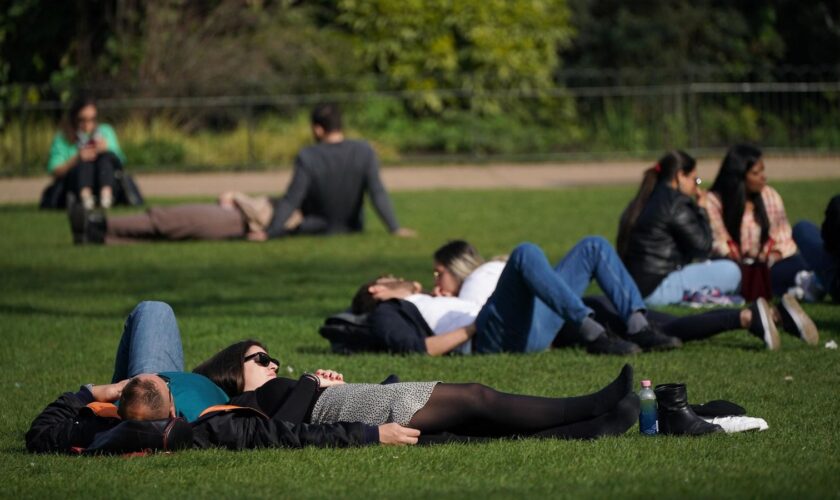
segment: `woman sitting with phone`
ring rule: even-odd
[[[60,208],[66,205],[63,194],[71,194],[88,210],[93,209],[97,203],[103,208],[108,209],[114,204],[116,184],[115,172],[121,171],[125,158],[114,130],[110,125],[98,122],[98,110],[94,100],[87,96],[81,96],[72,103],[66,120],[61,130],[55,136],[51,146],[47,167],[55,182],[54,186],[61,184],[63,193],[53,191],[49,198],[42,199],[42,208]]]

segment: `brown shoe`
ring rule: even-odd
[[[782,296],[779,306],[779,310],[782,326],[784,330],[793,335],[798,337],[809,345],[816,346],[819,342],[819,334],[816,326],[813,321],[804,311],[794,295],[790,293],[787,293]]]

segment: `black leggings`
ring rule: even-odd
[[[700,313],[683,316],[677,316],[653,310],[647,312],[647,320],[656,325],[667,335],[679,338],[684,341],[702,340],[724,332],[743,328],[740,321],[740,309],[715,309]],[[614,332],[624,336],[627,330],[625,323],[614,307],[605,296],[586,296],[582,301],[595,312],[594,320],[608,327]]]
[[[119,158],[113,152],[107,151],[99,154],[93,162],[81,162],[72,168],[67,174],[67,181],[65,185],[68,192],[72,192],[78,195],[83,188],[90,188],[96,195],[104,186],[110,186],[113,190],[115,187],[115,179],[114,172],[122,168]]]
[[[619,377],[598,392],[583,396],[560,398],[554,398],[507,394],[480,384],[436,384],[429,401],[411,419],[409,427],[416,428],[425,433],[437,433],[446,432],[464,436],[508,437],[535,435],[543,437],[582,438],[594,438],[602,435],[622,433],[634,422],[638,408],[633,401],[632,386],[632,370],[626,366]]]
[[[621,434],[634,423],[638,414],[638,399],[632,391],[633,371],[629,365],[625,365],[618,377],[599,391],[588,395],[564,398],[553,398],[507,394],[477,383],[459,384],[440,383],[435,386],[429,400],[411,419],[407,426],[421,430],[424,443],[457,441],[473,437],[507,437],[530,436],[575,439],[592,439],[600,436]],[[312,392],[299,384],[310,384],[308,380],[292,381],[288,379],[278,378],[268,382],[253,392],[244,393],[232,399],[231,404],[258,408],[274,419],[296,423],[309,420],[306,414],[311,401]]]

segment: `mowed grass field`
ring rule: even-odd
[[[556,350],[539,354],[433,358],[421,356],[362,355],[349,357],[332,354],[317,330],[324,317],[345,308],[359,283],[387,271],[432,285],[431,252],[449,238],[468,238],[488,257],[509,252],[520,241],[538,242],[554,262],[584,235],[600,234],[613,241],[618,217],[635,190],[630,186],[529,191],[454,191],[398,193],[393,196],[400,222],[421,232],[415,241],[390,238],[371,212],[367,234],[329,238],[302,238],[258,244],[245,242],[190,242],[111,247],[73,247],[65,215],[18,206],[0,206],[0,390],[4,396],[0,411],[0,497],[192,498],[196,497],[355,498],[523,498],[566,497],[811,498],[840,496],[840,351],[822,347],[830,339],[840,341],[840,305],[805,305],[821,329],[820,347],[810,347],[785,334],[780,352],[767,352],[760,341],[744,331],[732,332],[667,353],[645,354],[628,359],[590,356],[580,349]],[[695,438],[641,437],[635,427],[622,437],[586,442],[546,440],[503,441],[469,445],[244,451],[204,450],[137,458],[31,455],[25,451],[23,437],[32,419],[59,394],[87,382],[109,382],[123,320],[136,303],[150,298],[171,303],[178,317],[189,368],[235,340],[252,337],[265,341],[290,377],[322,367],[341,371],[350,382],[377,382],[392,372],[407,380],[479,381],[505,391],[558,396],[591,392],[612,379],[627,360],[635,366],[637,381],[686,382],[691,403],[728,398],[770,423],[768,432]],[[790,218],[820,221],[828,197],[840,192],[840,181],[773,184],[784,197]]]

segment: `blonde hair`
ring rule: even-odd
[[[475,247],[463,240],[455,240],[447,243],[434,252],[434,260],[442,265],[461,283],[478,267],[485,262]]]

